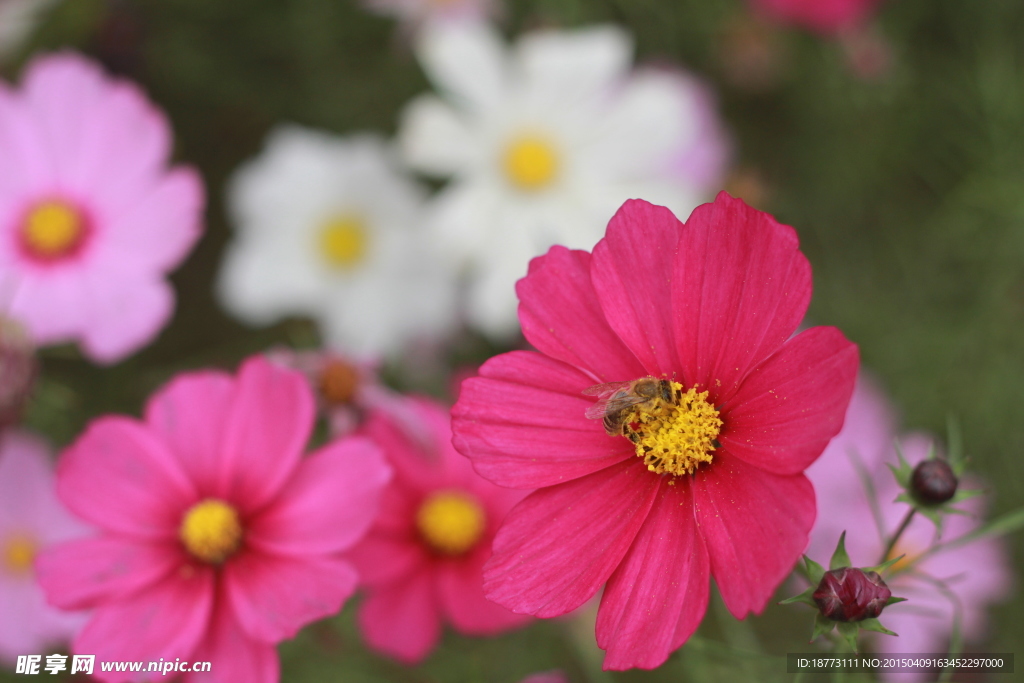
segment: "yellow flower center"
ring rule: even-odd
[[[206,563],[217,564],[222,563],[237,551],[242,541],[243,528],[236,510],[230,505],[218,499],[206,499],[192,506],[185,514],[179,531],[180,539],[190,554]]]
[[[3,565],[10,574],[27,574],[30,570],[38,549],[37,545],[33,538],[25,535],[15,535],[5,540],[3,547]]]
[[[368,232],[364,221],[357,216],[347,215],[339,215],[331,218],[323,224],[319,234],[319,244],[320,252],[326,262],[332,267],[338,269],[351,269],[360,263],[366,255],[368,236]]]
[[[448,555],[460,555],[471,549],[482,536],[486,521],[484,510],[478,501],[469,494],[458,491],[439,491],[428,497],[419,508],[416,518],[417,527],[423,539],[437,552]]]
[[[45,259],[54,259],[67,255],[79,245],[85,233],[85,223],[81,214],[78,210],[66,203],[58,201],[47,201],[39,204],[29,212],[24,221],[22,235],[24,245],[32,255]]]
[[[717,438],[723,424],[718,411],[707,401],[708,391],[698,393],[693,387],[684,393],[681,384],[670,381],[675,399],[670,402],[660,399],[651,400],[637,406],[627,413],[623,422],[625,435],[634,443],[637,456],[642,458],[650,471],[660,474],[666,473],[674,475],[692,474],[700,464],[712,462]]]
[[[559,161],[555,148],[543,137],[530,135],[517,138],[506,148],[503,160],[504,171],[511,184],[522,190],[533,191],[543,189],[553,181],[558,171]]]

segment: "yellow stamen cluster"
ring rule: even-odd
[[[218,499],[206,499],[192,506],[184,515],[179,532],[179,536],[187,551],[198,559],[211,564],[221,564],[239,549],[243,535],[243,528],[237,512],[234,507]]]
[[[508,145],[505,151],[503,162],[505,174],[511,184],[522,190],[533,191],[543,189],[553,181],[558,171],[559,161],[556,151],[548,141],[541,137],[530,135],[518,138]]]
[[[319,248],[322,256],[329,266],[338,269],[351,269],[360,263],[365,257],[368,244],[368,232],[367,227],[363,220],[356,216],[348,215],[339,215],[331,218],[322,225],[319,235]]]
[[[3,567],[11,574],[25,574],[30,571],[38,549],[36,542],[30,537],[23,535],[14,535],[3,542]]]
[[[682,393],[682,385],[672,381],[672,387],[679,399],[673,402],[659,400],[642,404],[633,409],[624,420],[626,436],[634,443],[637,456],[642,458],[650,471],[660,474],[666,473],[676,475],[692,474],[700,464],[712,463],[716,440],[723,424],[718,412],[707,400],[708,391],[698,393],[694,387]]]
[[[84,221],[79,211],[64,202],[48,201],[38,205],[29,212],[25,219],[22,234],[24,245],[30,253],[44,259],[54,259],[71,252],[79,243],[84,235]]]
[[[470,550],[484,533],[486,522],[485,512],[479,502],[469,494],[459,491],[439,491],[428,497],[422,504],[417,512],[416,523],[420,535],[433,550],[446,555],[460,555]]]

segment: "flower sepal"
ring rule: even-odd
[[[943,515],[951,514],[969,515],[965,511],[952,506],[980,495],[984,492],[977,489],[965,490],[959,488],[959,481],[966,467],[966,460],[962,455],[957,428],[951,423],[949,430],[950,453],[947,458],[939,456],[933,444],[929,450],[928,457],[913,467],[908,463],[898,442],[894,444],[899,466],[887,464],[903,491],[893,500],[914,506],[915,510],[930,519],[936,527],[941,529]]]

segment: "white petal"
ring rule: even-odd
[[[416,51],[424,70],[437,87],[452,97],[456,104],[470,111],[479,111],[492,108],[499,103],[507,87],[507,77],[503,42],[495,30],[485,23],[476,21],[432,22],[425,26],[419,38]]]
[[[474,146],[477,142],[469,125],[460,114],[436,97],[430,96],[421,96],[408,105],[403,113],[399,131],[399,144],[403,158],[411,167],[426,173],[441,176],[452,175],[465,168],[472,158]]]
[[[570,32],[549,30],[527,34],[516,45],[516,56],[523,81],[538,99],[571,102],[575,100],[590,99],[604,94],[625,75],[628,70],[633,50],[632,41],[626,32],[616,27],[606,26]]]

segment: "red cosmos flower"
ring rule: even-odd
[[[814,492],[803,473],[841,427],[858,367],[858,349],[835,328],[815,327],[790,338],[803,318],[811,295],[810,266],[799,250],[795,230],[721,192],[714,203],[698,206],[684,226],[667,209],[631,199],[617,212],[593,254],[556,247],[531,262],[528,275],[517,284],[524,336],[540,351],[502,354],[485,363],[478,378],[467,379],[453,413],[454,444],[482,475],[505,487],[538,488],[510,512],[493,543],[493,557],[485,568],[485,595],[514,611],[550,618],[577,608],[605,585],[596,626],[598,645],[607,650],[605,669],[656,668],[695,631],[706,609],[711,573],[730,612],[738,618],[762,609],[805,548],[815,516]],[[608,435],[600,420],[586,418],[596,399],[581,392],[600,383],[656,378],[665,392],[603,420],[624,435]]]
[[[378,518],[364,540],[351,553],[368,593],[358,616],[363,635],[371,646],[409,664],[428,656],[440,638],[442,620],[448,622],[460,633],[471,635],[492,635],[524,625],[530,618],[498,606],[484,598],[482,568],[491,553],[491,541],[509,509],[522,499],[526,492],[498,487],[477,475],[468,461],[452,449],[449,412],[431,401],[405,398],[401,411],[372,411],[364,431],[383,451],[396,475],[384,492]],[[410,433],[410,418],[416,419],[419,427]]]

